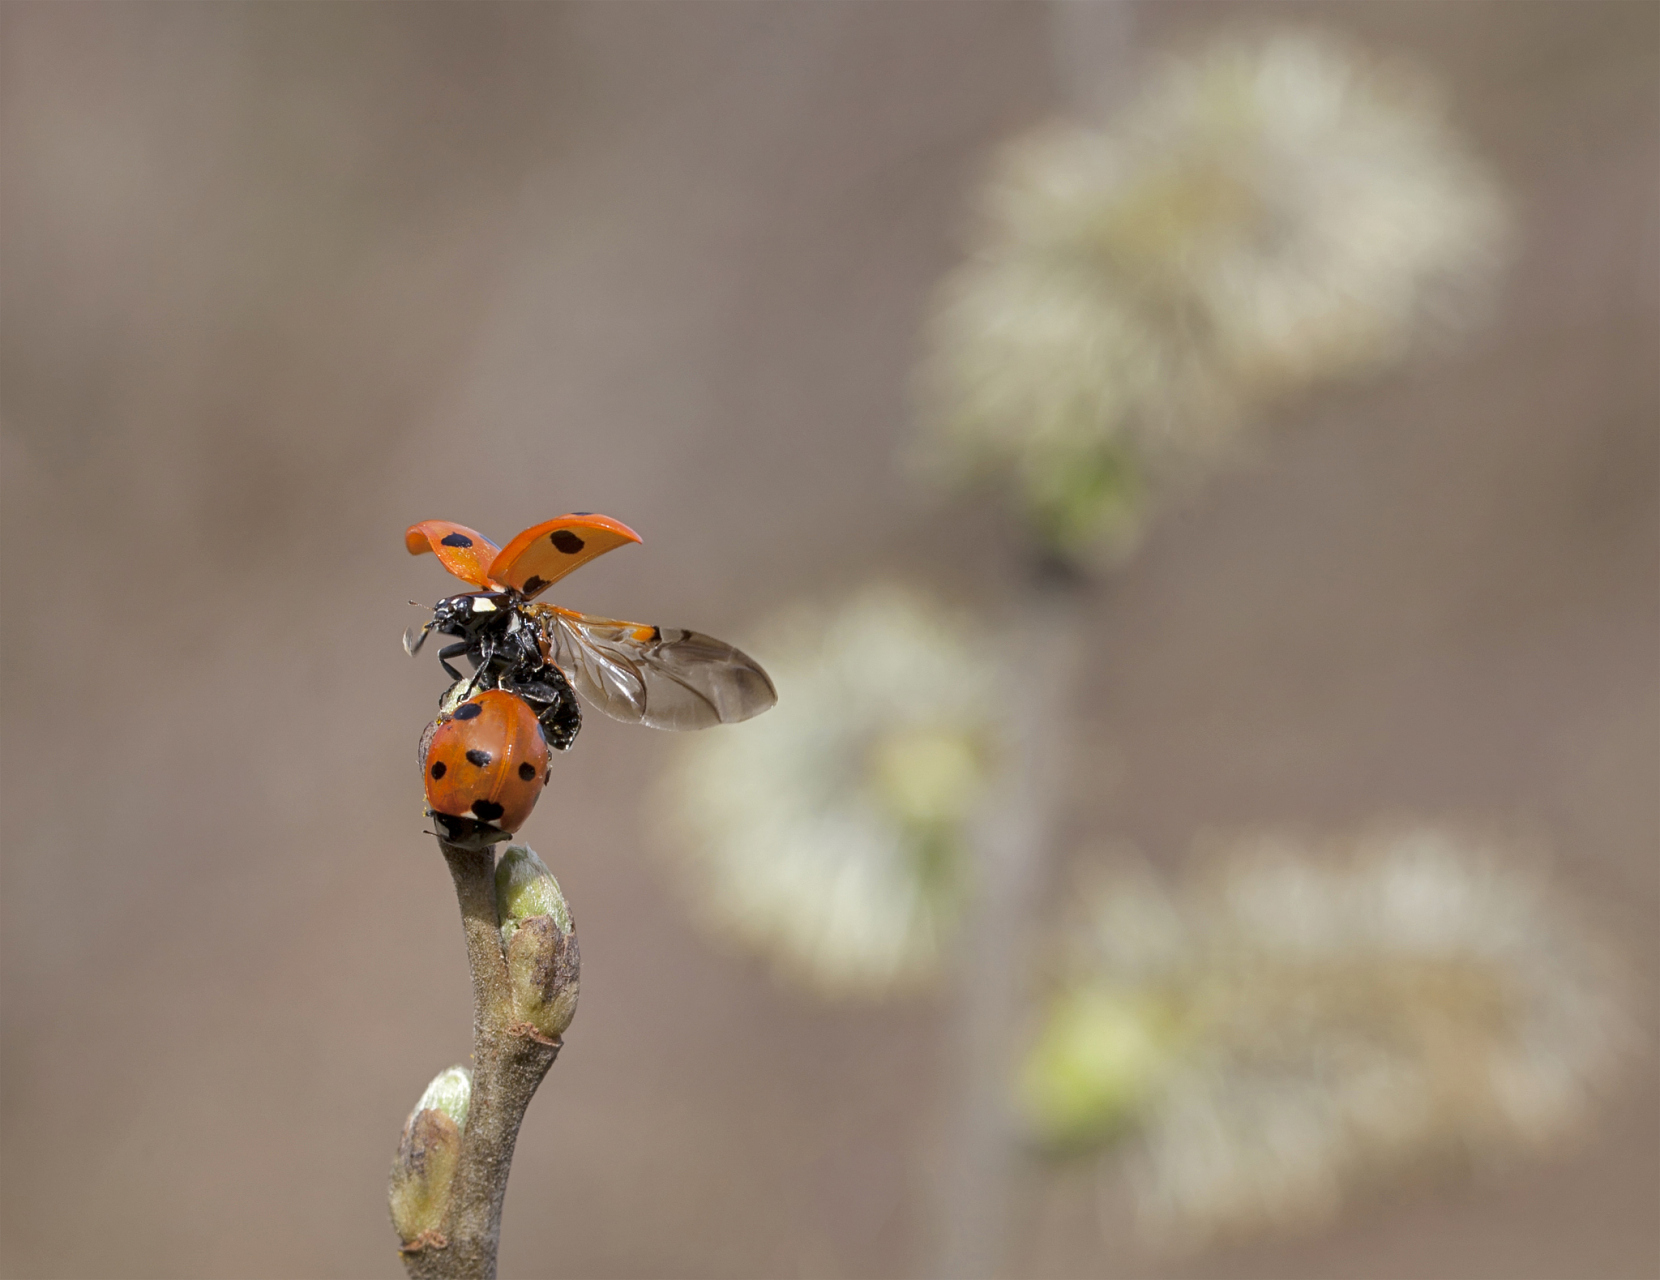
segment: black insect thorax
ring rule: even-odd
[[[465,647],[465,656],[476,670],[470,682],[474,689],[500,688],[525,700],[535,713],[551,748],[568,750],[582,724],[578,702],[563,672],[544,657],[540,628],[524,608],[525,598],[514,590],[466,593],[440,600],[433,610],[432,630],[456,637]]]
[[[489,591],[466,593],[442,599],[433,607],[432,630],[468,639],[487,632],[505,632],[513,618],[518,616],[517,606],[522,602],[516,591]]]

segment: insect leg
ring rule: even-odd
[[[491,669],[496,660],[497,654],[496,636],[490,632],[485,632],[474,637],[471,659],[477,666],[476,678],[484,688],[500,681],[493,681]]]
[[[464,642],[459,642],[445,647],[438,652],[438,657],[445,671],[455,680],[460,680],[464,678],[461,672],[451,665],[450,659],[458,658],[467,654],[469,646]]]

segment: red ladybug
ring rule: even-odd
[[[502,688],[526,698],[539,715],[551,747],[568,749],[580,727],[581,715],[572,690],[613,719],[665,729],[688,730],[744,721],[774,706],[777,695],[771,680],[757,662],[727,643],[694,631],[591,616],[536,601],[535,597],[581,565],[610,550],[640,541],[639,535],[618,521],[595,513],[573,513],[527,528],[500,550],[479,532],[448,521],[424,521],[406,529],[405,544],[411,554],[434,553],[449,572],[480,589],[438,601],[428,622],[405,633],[404,647],[413,657],[431,632],[458,637],[437,655],[453,681],[464,677],[451,660],[466,656],[474,668],[465,689]]]
[[[421,751],[428,812],[444,840],[464,847],[481,848],[507,838],[527,820],[548,778],[550,751],[534,711],[521,699],[502,690],[488,690],[457,706],[449,718],[434,724]]]

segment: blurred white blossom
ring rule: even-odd
[[[685,853],[694,887],[714,931],[771,955],[780,967],[833,994],[880,990],[921,981],[934,973],[967,889],[963,828],[990,769],[998,694],[991,661],[969,643],[980,632],[926,598],[893,586],[877,586],[836,608],[807,607],[781,620],[758,646],[780,694],[775,711],[742,727],[686,737],[668,777],[665,795],[672,843]]]
[[[1055,1147],[1098,1146],[1121,1134],[1139,1134],[1126,1148],[1145,1226],[1169,1244],[1198,1244],[1213,1234],[1317,1219],[1332,1213],[1355,1183],[1437,1157],[1487,1158],[1550,1142],[1582,1124],[1631,1034],[1611,957],[1541,876],[1499,847],[1449,831],[1423,828],[1375,833],[1341,845],[1265,837],[1234,843],[1213,862],[1210,879],[1177,897],[1143,874],[1103,886],[1025,1069],[1023,1099],[1037,1131]]]
[[[1104,130],[1056,123],[1008,146],[988,187],[971,256],[941,287],[923,378],[930,458],[951,473],[1012,470],[1024,509],[1052,544],[1071,551],[1103,538],[1126,544],[1138,530],[1148,486],[1216,457],[1252,416],[1281,394],[1321,380],[1377,368],[1468,317],[1503,256],[1509,224],[1496,187],[1453,135],[1434,96],[1418,81],[1322,35],[1293,31],[1220,42],[1194,57],[1170,61]]]

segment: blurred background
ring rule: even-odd
[[[708,909],[721,825],[680,814],[694,743],[591,716],[523,834],[559,876],[582,932],[583,1005],[521,1136],[506,1208],[501,1270],[519,1276],[892,1276],[989,1269],[1027,1276],[1647,1277],[1660,1271],[1660,1089],[1651,1048],[1660,905],[1660,684],[1656,668],[1660,215],[1656,176],[1660,11],[1644,3],[1257,4],[9,5],[0,13],[0,361],[4,640],[0,1266],[10,1276],[399,1276],[384,1187],[400,1124],[430,1077],[468,1054],[470,994],[451,885],[423,823],[414,745],[444,682],[397,639],[452,582],[399,544],[413,520],[456,519],[498,539],[569,509],[607,512],[645,537],[559,586],[563,606],[711,631],[806,681],[798,638],[877,580],[943,599],[968,650],[1041,645],[1019,551],[1033,523],[995,485],[954,491],[908,461],[961,265],[1001,253],[975,219],[1000,148],[1063,116],[1110,130],[1166,57],[1291,27],[1415,76],[1483,196],[1486,299],[1452,341],[1437,327],[1248,410],[1264,430],[1173,495],[1070,594],[1066,761],[1051,764],[1044,874],[1028,877],[1031,943],[1007,997],[1011,1043],[1042,1043],[1046,994],[1075,961],[1056,961],[1091,869],[1135,867],[1137,919],[1175,917],[1188,972],[1256,955],[1278,888],[1212,910],[1196,887],[1247,831],[1296,829],[1298,858],[1341,872],[1355,832],[1427,823],[1483,831],[1474,863],[1503,906],[1506,955],[1571,1012],[1594,1005],[1606,1055],[1568,1067],[1571,1116],[1510,1142],[1514,1106],[1457,1156],[1315,1168],[1307,1203],[1211,1227],[1148,1229],[1146,1188],[1175,1104],[1144,1102],[1064,1158],[1023,1139],[982,1183],[999,1200],[994,1262],[952,1249],[953,1175],[986,1141],[960,1133],[977,953],[958,936],[916,980],[850,994]],[[1558,1018],[1526,1061],[1567,1062],[1584,1028]],[[1370,921],[1363,892],[1302,886],[1283,902],[1334,902]],[[988,682],[993,710],[1027,702],[1019,674]],[[1412,993],[1377,998],[1397,1022],[1425,1005]],[[1336,1040],[1300,1014],[1315,1063]],[[723,751],[770,721],[710,732]],[[1397,991],[1387,936],[1376,991]]]

